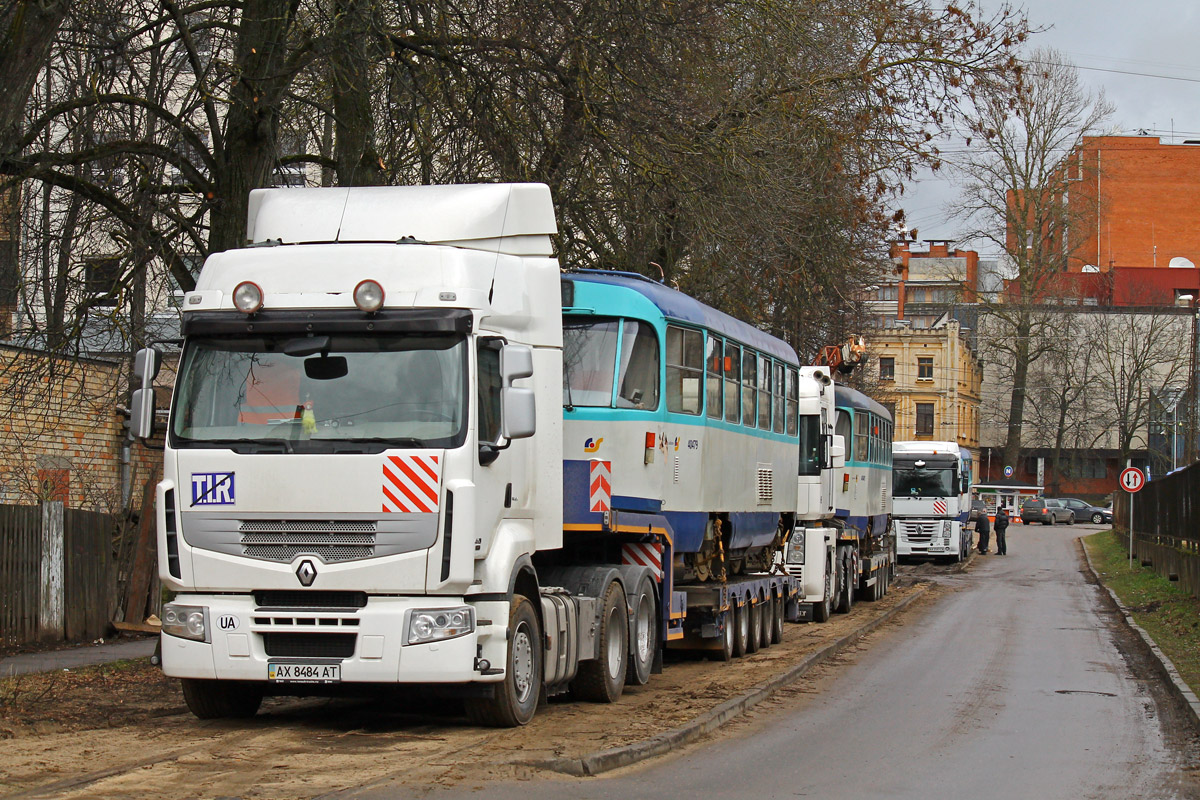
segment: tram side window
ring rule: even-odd
[[[773,428],[776,433],[785,433],[785,413],[785,368],[783,364],[776,362],[773,367],[774,376],[772,384],[773,392]]]
[[[758,404],[758,427],[765,430],[771,430],[771,387],[773,372],[772,360],[764,356],[759,356],[759,364],[757,400]]]
[[[724,387],[725,421],[736,424],[740,419],[739,394],[741,355],[741,347],[726,340],[725,345],[723,366],[724,372]]]
[[[701,385],[703,377],[703,337],[700,331],[668,326],[666,334],[667,367],[666,372],[667,385],[666,390],[668,411],[694,415],[701,414]]]
[[[619,389],[616,401],[617,408],[653,410],[658,408],[659,382],[659,345],[657,335],[653,327],[644,322],[629,320],[624,322],[619,369]]]
[[[564,392],[563,397],[564,406],[610,407],[612,403],[613,378],[619,325],[617,320],[564,320],[563,327]]]
[[[723,356],[723,343],[721,339],[711,336],[707,338],[705,356],[707,373],[706,382],[707,408],[707,417],[715,419],[722,419],[722,394],[721,385],[723,370],[722,364]]]
[[[869,434],[870,414],[865,412],[857,412],[854,417],[854,460],[860,462],[867,462],[869,458]]]
[[[742,423],[748,427],[754,427],[756,418],[755,393],[755,387],[757,380],[757,354],[746,349],[743,353],[742,368],[742,406],[743,410]]]
[[[795,436],[797,432],[798,398],[798,371],[789,367],[787,371],[786,418],[786,432],[788,436]]]

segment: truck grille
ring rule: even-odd
[[[354,654],[356,634],[349,633],[262,633],[266,655],[273,657],[349,658]]]
[[[368,521],[259,520],[242,520],[238,528],[243,555],[278,562],[289,562],[299,554],[318,555],[326,564],[372,557],[375,553],[376,523]]]
[[[919,522],[897,521],[897,532],[911,543],[921,543],[928,544],[933,537],[941,533],[942,525],[940,521],[934,522]]]

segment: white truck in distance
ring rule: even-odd
[[[954,442],[914,441],[898,441],[893,444],[893,507],[897,536],[897,552],[900,557],[930,556],[958,562],[968,557],[972,543],[972,533],[967,527],[971,488],[971,453]]]

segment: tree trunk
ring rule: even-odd
[[[384,177],[380,157],[375,145],[374,126],[371,103],[370,14],[371,0],[336,0],[335,20],[330,57],[333,93],[333,108],[336,127],[336,156],[338,184],[342,186],[363,186],[384,184]]]
[[[1014,356],[1013,385],[1010,400],[1007,435],[1003,453],[1004,464],[1013,466],[1016,471],[1022,443],[1023,419],[1030,362],[1029,337],[1032,326],[1027,314],[1022,312],[1014,333],[1017,341]]]
[[[14,143],[20,137],[21,120],[34,83],[47,60],[56,34],[70,5],[66,2],[20,0],[6,5],[0,16],[0,74],[3,80],[4,92],[0,93],[0,153],[11,156]]]

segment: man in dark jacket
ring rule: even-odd
[[[995,520],[995,528],[997,548],[997,554],[1003,555],[1006,554],[1006,531],[1010,521],[1007,511],[1003,508],[999,508],[997,512]]]
[[[991,530],[989,517],[985,510],[982,510],[976,520],[976,532],[978,535],[978,552],[981,554],[987,554],[988,550],[990,532]]]

